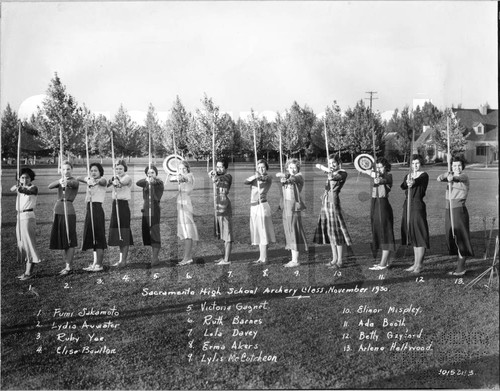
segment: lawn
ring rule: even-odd
[[[230,194],[234,211],[235,239],[231,266],[214,266],[224,246],[213,238],[213,209],[212,188],[203,165],[193,168],[197,183],[192,198],[200,239],[195,251],[195,264],[182,267],[175,266],[182,255],[182,244],[176,239],[175,185],[168,184],[162,200],[162,246],[159,267],[149,268],[150,248],[143,246],[140,234],[142,194],[135,186],[132,201],[134,242],[128,267],[119,271],[107,267],[119,257],[116,247],[105,252],[105,272],[91,274],[80,270],[91,262],[92,252],[75,252],[75,272],[63,278],[55,276],[63,266],[60,252],[48,250],[53,204],[57,195],[45,186],[59,176],[54,168],[38,168],[35,182],[41,190],[36,209],[38,244],[43,260],[35,278],[23,283],[14,278],[24,267],[16,261],[14,197],[8,190],[13,183],[14,171],[2,170],[2,352],[1,385],[2,389],[210,389],[495,388],[499,388],[498,277],[491,288],[485,287],[487,278],[470,288],[465,285],[491,265],[491,259],[482,260],[492,226],[494,239],[498,233],[498,174],[497,170],[467,169],[471,184],[468,205],[475,256],[468,261],[468,273],[461,279],[446,275],[454,266],[455,259],[447,254],[443,236],[445,186],[435,180],[444,167],[424,167],[431,177],[426,198],[431,247],[426,256],[424,272],[417,277],[403,270],[412,263],[411,249],[400,248],[392,262],[392,268],[381,272],[368,270],[374,261],[370,248],[369,202],[370,182],[347,165],[349,177],[341,193],[342,207],[354,243],[342,269],[336,272],[324,266],[330,259],[329,247],[310,244],[309,252],[301,255],[301,267],[287,270],[281,266],[291,258],[285,249],[277,184],[273,184],[269,197],[278,242],[270,246],[270,263],[264,267],[250,265],[258,256],[258,250],[249,244],[249,190],[242,181],[251,174],[251,165],[240,164],[229,169],[234,181]],[[307,207],[302,220],[311,243],[319,211],[325,176],[309,164],[302,169],[307,183],[303,192]],[[407,170],[401,167],[393,167],[394,186],[390,198],[394,210],[396,240],[400,239],[401,211],[405,194],[398,188]],[[77,228],[80,245],[85,211],[83,185],[74,203],[77,213]],[[137,163],[128,170],[135,182],[143,176],[144,163]],[[103,206],[108,220],[111,213],[110,194]],[[86,175],[84,166],[76,166],[75,175]],[[110,176],[110,167],[105,165],[105,176]],[[278,166],[270,166],[273,176]],[[493,252],[493,239],[488,250]]]

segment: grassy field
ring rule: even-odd
[[[63,266],[61,254],[48,249],[55,193],[45,186],[58,177],[56,169],[37,169],[35,182],[40,188],[36,213],[39,250],[44,260],[35,278],[23,283],[14,278],[24,267],[16,261],[14,197],[7,189],[13,184],[14,171],[2,170],[2,348],[1,389],[234,389],[459,388],[499,388],[498,277],[490,290],[485,286],[486,278],[471,288],[464,286],[492,263],[483,259],[487,238],[493,223],[493,239],[498,233],[498,171],[466,169],[471,182],[468,204],[475,257],[468,261],[468,273],[462,278],[449,277],[446,272],[454,269],[454,258],[447,255],[444,239],[444,185],[435,180],[444,167],[425,167],[431,177],[426,199],[431,242],[423,273],[417,277],[403,270],[412,263],[411,250],[399,249],[391,269],[381,272],[367,270],[374,260],[370,249],[369,180],[347,166],[349,178],[340,195],[346,221],[353,240],[352,252],[339,272],[325,267],[331,256],[329,247],[310,244],[309,252],[301,255],[301,266],[293,270],[281,267],[289,260],[289,252],[284,250],[284,233],[278,208],[280,192],[274,183],[269,198],[278,243],[270,246],[270,264],[260,268],[249,263],[258,258],[258,250],[249,244],[249,190],[242,181],[251,174],[251,166],[242,164],[230,169],[234,181],[230,196],[234,209],[235,240],[231,266],[218,267],[212,262],[220,257],[223,245],[213,238],[213,198],[204,167],[193,168],[197,183],[192,197],[200,239],[195,251],[195,264],[184,267],[175,266],[182,255],[182,243],[176,239],[175,185],[167,185],[162,201],[162,246],[159,267],[149,268],[150,248],[142,246],[140,234],[142,194],[135,186],[132,199],[134,241],[127,269],[111,270],[106,266],[118,259],[116,247],[105,252],[105,272],[92,274],[80,270],[91,262],[92,252],[75,252],[75,272],[64,278],[55,276]],[[302,169],[306,179],[304,223],[308,239],[313,239],[325,177],[310,165]],[[407,170],[396,167],[392,170],[395,184],[390,199],[394,210],[396,240],[400,238],[401,211],[405,194],[398,188]],[[74,203],[77,213],[77,228],[80,244],[84,217],[84,186]],[[143,163],[129,168],[135,182],[143,176]],[[104,209],[109,220],[111,205],[109,194]],[[84,176],[85,167],[77,166],[73,173]],[[110,176],[110,168],[105,166],[105,176]],[[272,166],[273,176],[279,167]]]

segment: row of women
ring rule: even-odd
[[[58,274],[65,275],[70,273],[77,243],[75,210],[73,204],[81,182],[87,184],[86,202],[87,210],[84,227],[82,250],[94,249],[94,262],[83,270],[94,272],[102,271],[104,251],[108,245],[120,247],[120,258],[110,266],[121,267],[126,266],[129,247],[134,242],[130,226],[131,214],[128,202],[131,198],[132,178],[128,175],[126,161],[120,160],[114,165],[115,177],[105,180],[103,167],[98,163],[90,164],[89,176],[76,178],[72,176],[72,164],[66,161],[62,165],[62,178],[48,185],[50,189],[58,189],[58,199],[54,207],[54,217],[49,248],[63,250],[65,268]],[[347,178],[347,172],[341,168],[341,161],[334,155],[329,155],[328,167],[316,165],[328,174],[321,209],[313,241],[318,244],[331,244],[332,260],[327,264],[331,268],[342,268],[343,249],[352,243],[341,209],[340,192]],[[418,274],[422,271],[425,252],[429,247],[429,235],[424,198],[429,179],[428,174],[421,170],[423,159],[418,155],[413,155],[410,170],[400,187],[406,192],[401,229],[402,244],[414,247],[414,263],[407,271]],[[452,162],[452,171],[440,175],[436,180],[448,183],[445,225],[449,253],[458,256],[457,269],[449,274],[465,275],[465,258],[473,255],[469,230],[469,217],[465,204],[469,187],[468,177],[462,172],[466,164],[457,156]],[[366,172],[373,180],[371,211],[372,241],[373,250],[381,250],[381,261],[370,270],[382,270],[389,267],[390,254],[396,249],[393,228],[393,211],[388,199],[392,186],[391,166],[385,158],[379,158],[374,169]],[[286,165],[286,173],[277,173],[282,189],[281,205],[287,249],[291,251],[291,259],[284,267],[299,267],[299,254],[308,249],[301,213],[306,207],[301,196],[304,183],[298,159],[290,159]],[[267,199],[272,183],[267,160],[257,160],[256,173],[243,182],[251,187],[250,212],[251,244],[259,247],[259,257],[253,264],[265,264],[268,260],[268,245],[276,241],[271,212]],[[35,174],[30,168],[23,168],[18,183],[10,190],[18,192],[16,207],[18,212],[17,237],[19,250],[26,263],[26,270],[18,278],[24,281],[33,277],[33,265],[41,261],[36,248],[34,211],[38,190],[34,184]],[[155,166],[150,165],[145,168],[146,176],[135,184],[143,189],[142,230],[143,244],[152,247],[152,265],[159,264],[160,236],[160,201],[164,191],[164,185]],[[169,175],[167,181],[178,184],[177,207],[177,236],[184,241],[184,254],[179,266],[192,263],[193,242],[199,241],[190,195],[194,188],[194,180],[188,161],[180,161],[177,175]],[[230,264],[233,236],[231,203],[228,194],[232,184],[232,176],[227,172],[228,162],[221,160],[208,174],[214,184],[215,236],[225,242],[224,256],[215,263],[222,266]],[[112,188],[113,201],[108,242],[105,233],[105,218],[102,205],[108,187]]]

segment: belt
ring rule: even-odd
[[[32,207],[31,209],[25,209],[21,211],[21,213],[28,212],[29,212],[33,211]]]
[[[260,204],[267,203],[267,201],[262,201],[260,202],[251,202],[250,206],[251,204],[251,206],[255,206]]]

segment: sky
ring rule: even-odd
[[[1,6],[1,73],[0,106],[3,111],[8,102],[16,112],[27,99],[45,93],[52,77],[57,73],[70,94],[93,111],[115,114],[121,103],[130,112],[146,112],[150,103],[161,113],[169,111],[178,95],[189,112],[199,108],[204,94],[212,98],[221,111],[232,113],[234,119],[249,110],[283,112],[295,101],[319,114],[335,100],[344,110],[369,97],[366,91],[374,91],[373,109],[382,112],[412,105],[413,99],[429,99],[439,108],[461,105],[465,108],[476,108],[487,102],[494,108],[498,108],[498,73],[497,6],[496,1],[394,2],[329,1],[309,2],[226,1],[82,2],[30,2],[2,1]]]

